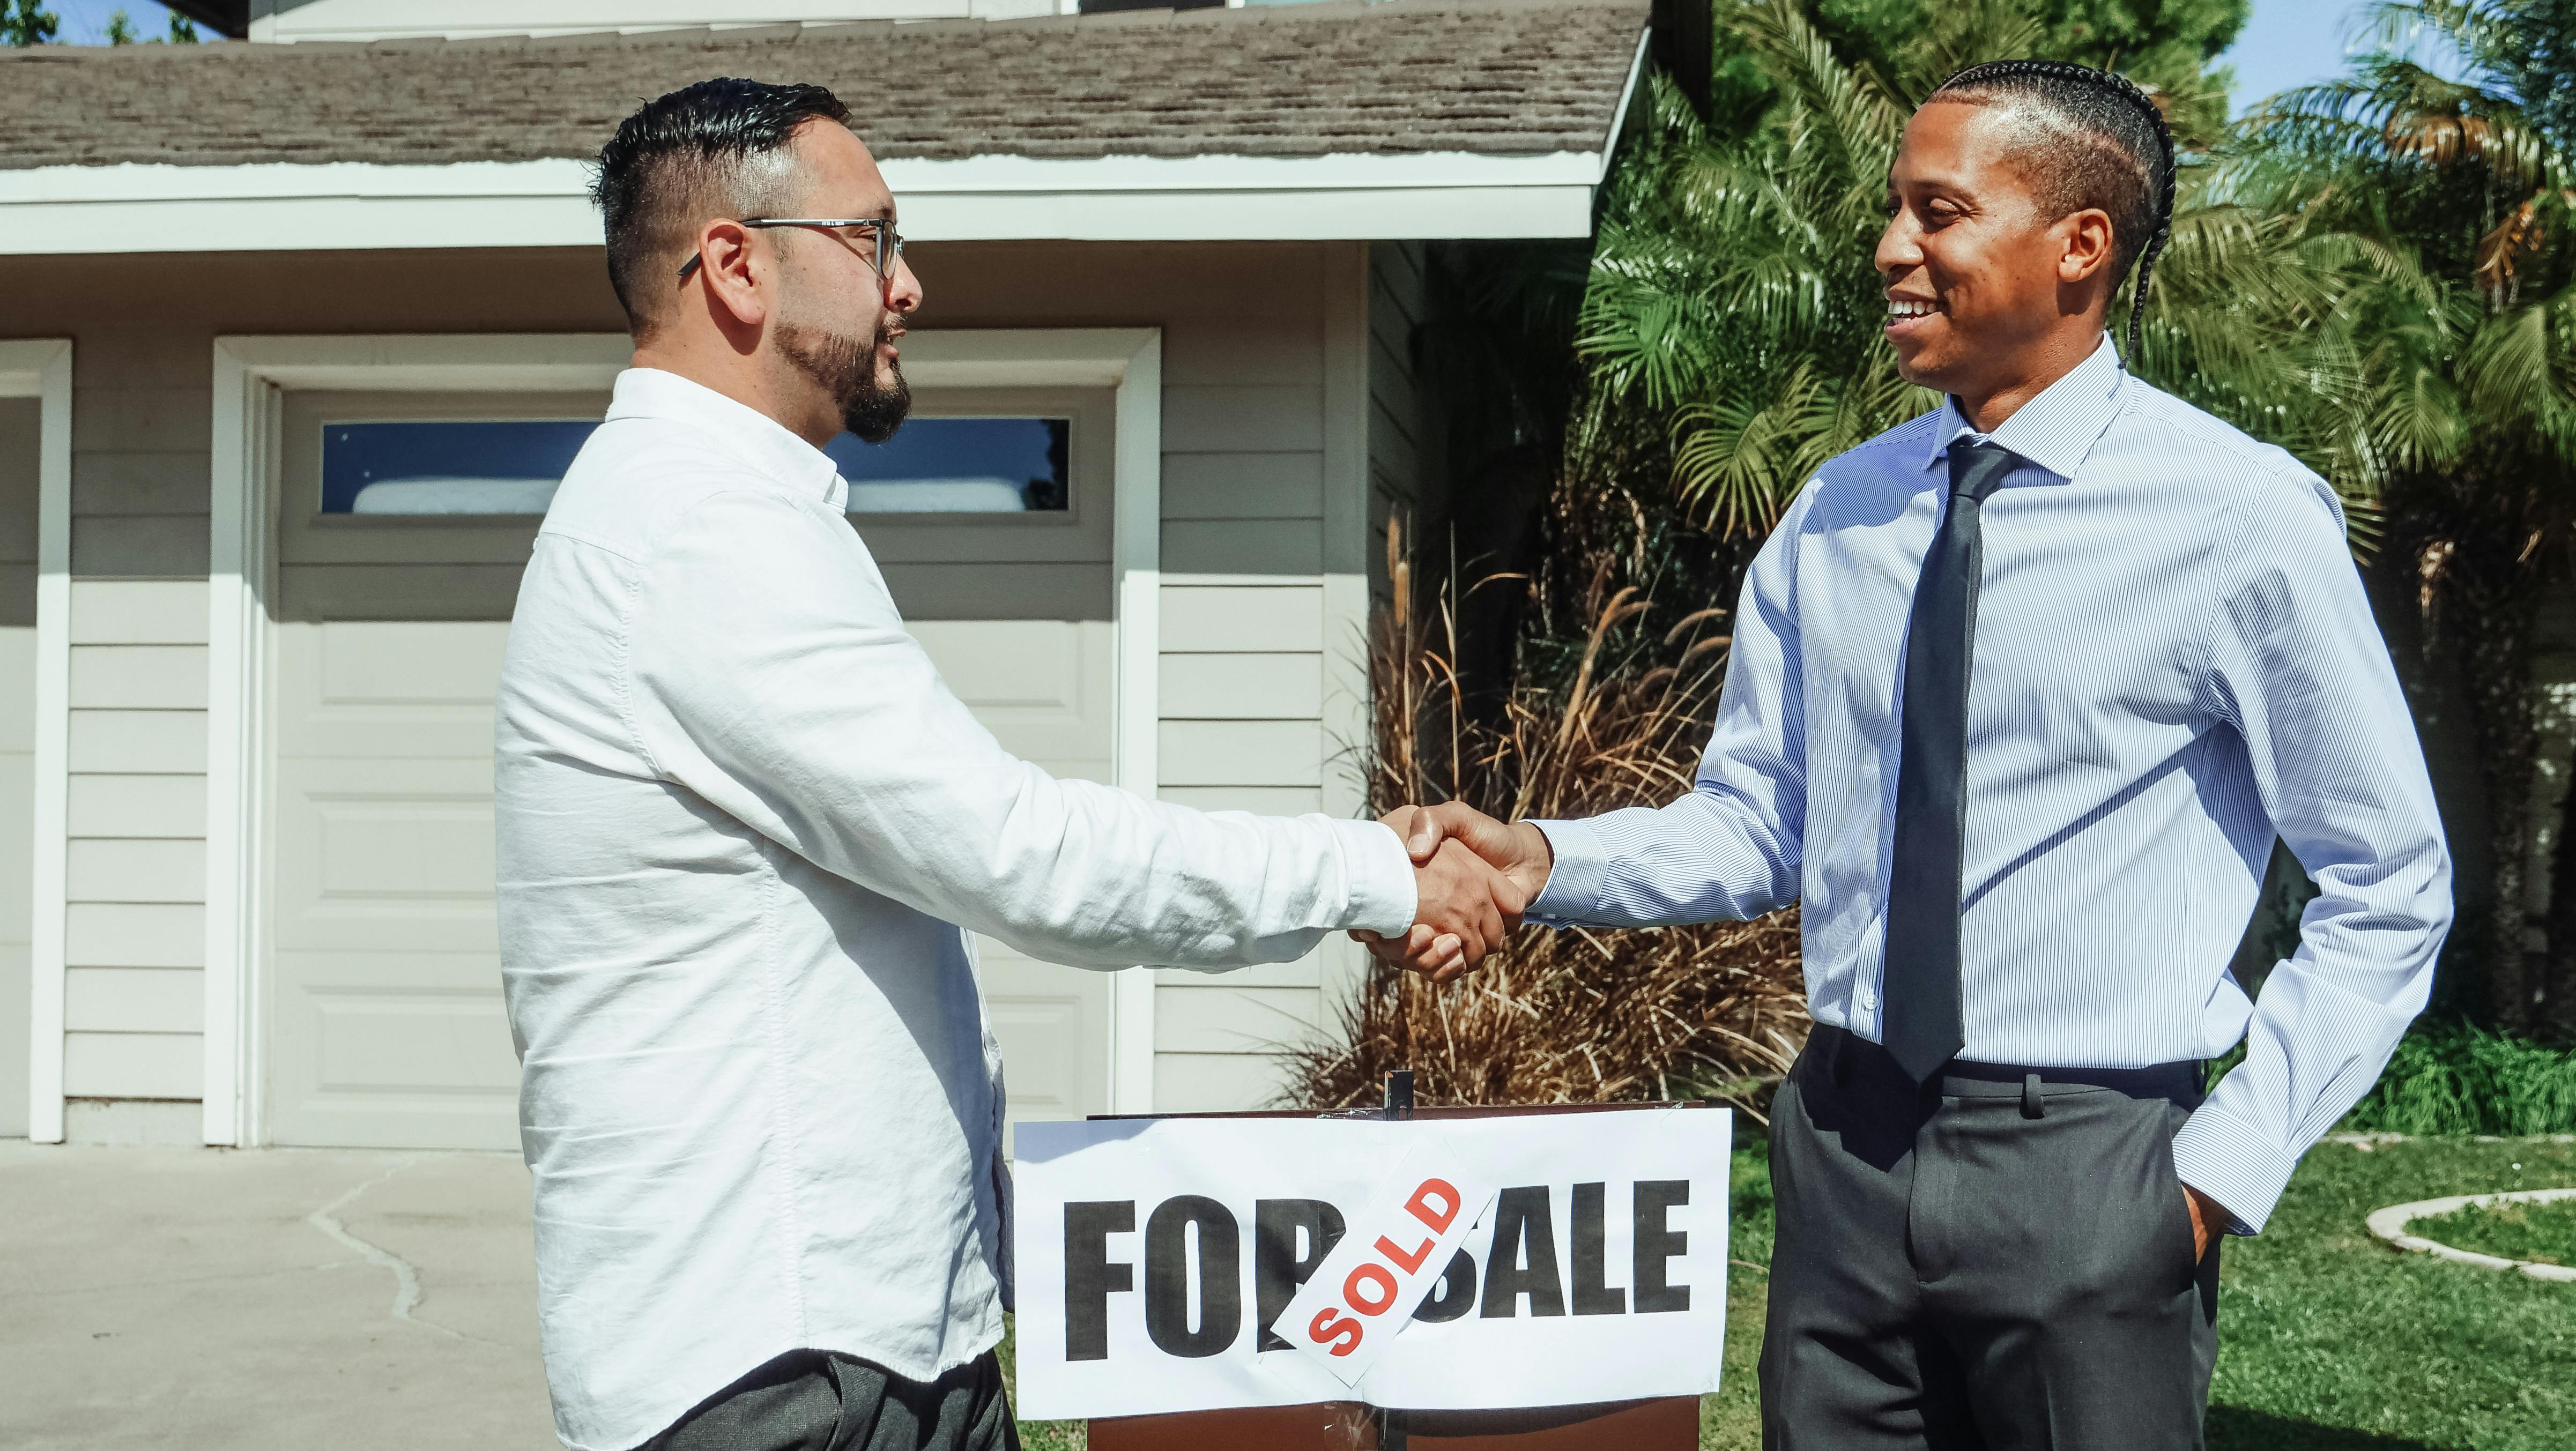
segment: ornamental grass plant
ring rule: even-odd
[[[1624,931],[1521,929],[1476,972],[1443,987],[1376,963],[1339,1013],[1335,1034],[1286,1054],[1287,1102],[1319,1109],[1376,1103],[1387,1072],[1410,1068],[1423,1104],[1522,1104],[1722,1098],[1759,1116],[1806,1035],[1794,907],[1753,922]],[[1722,609],[1701,609],[1656,632],[1643,628],[1650,604],[1642,587],[1611,588],[1616,561],[1599,560],[1583,605],[1590,629],[1569,684],[1513,686],[1494,713],[1473,711],[1457,675],[1456,603],[1447,589],[1427,618],[1409,608],[1410,570],[1396,529],[1389,540],[1396,604],[1382,614],[1371,655],[1375,718],[1368,768],[1370,810],[1458,799],[1504,819],[1588,816],[1623,807],[1662,804],[1690,791],[1714,712],[1728,642]],[[1483,588],[1515,588],[1517,579],[1491,579]]]
[[[2446,1022],[2420,1026],[2401,1041],[2385,1071],[2341,1126],[2347,1130],[2439,1136],[2486,1135],[2512,1137],[2576,1133],[2576,1054],[2524,1038],[2501,1035],[2469,1023]]]

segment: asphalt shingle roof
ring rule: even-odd
[[[66,165],[362,162],[417,165],[591,157],[625,115],[647,98],[716,74],[827,84],[852,106],[861,133],[882,158],[1306,155],[1341,152],[1526,154],[1601,149],[1647,18],[1647,0],[1388,0],[1384,2],[1141,12],[994,22],[877,23],[487,41],[36,49],[0,53],[0,170]]]

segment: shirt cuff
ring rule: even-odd
[[[1419,904],[1414,866],[1402,840],[1393,829],[1375,821],[1319,817],[1335,832],[1339,840],[1348,884],[1342,920],[1334,925],[1346,929],[1371,931],[1386,937],[1402,938],[1413,924]]]
[[[1525,914],[1525,920],[1548,926],[1588,922],[1595,916],[1608,866],[1607,852],[1594,825],[1584,820],[1535,820],[1531,822],[1548,839],[1554,859],[1550,877]]]
[[[2215,1200],[2233,1219],[2228,1232],[2242,1236],[2260,1233],[2297,1164],[2300,1156],[2225,1111],[2206,1104],[2194,1112],[2172,1141],[2175,1169],[2182,1182]]]

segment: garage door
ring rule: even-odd
[[[34,694],[34,633],[40,404],[34,399],[0,398],[0,1136],[22,1136],[28,1132],[29,1042]]]
[[[545,469],[510,471],[459,453],[435,428],[477,421],[535,451],[575,448],[599,398],[471,399],[298,394],[286,406],[286,497],[280,512],[280,615],[272,645],[268,1130],[275,1143],[404,1147],[516,1147],[516,1067],[500,996],[493,894],[491,711],[511,603],[535,521],[525,516],[392,513],[462,497],[483,508],[542,505]],[[1108,429],[1086,426],[1092,399],[998,400],[1059,414],[1051,495],[1034,477],[1013,486],[1053,518],[1003,517],[991,473],[889,479],[875,496],[854,479],[854,501],[901,503],[905,512],[855,515],[941,673],[1006,747],[1062,775],[1109,779],[1114,635],[1107,621],[1107,510],[1068,507],[1085,477],[1107,480]],[[1004,1050],[1013,1117],[1073,1117],[1106,1109],[1110,985],[1104,975],[1033,962],[987,940],[978,944],[989,1012]],[[995,513],[992,519],[932,518],[919,510],[965,504]],[[924,399],[924,412],[995,407],[997,399]],[[1001,553],[1018,589],[991,589],[996,561]],[[1053,596],[1029,593],[1028,577],[1056,582]],[[943,430],[914,425],[897,442]]]

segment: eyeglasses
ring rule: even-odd
[[[750,228],[806,227],[830,230],[849,227],[865,227],[871,229],[875,242],[873,266],[880,280],[887,278],[903,251],[904,241],[890,218],[742,218],[740,225]],[[678,278],[686,282],[698,268],[702,259],[694,254],[678,268]]]

